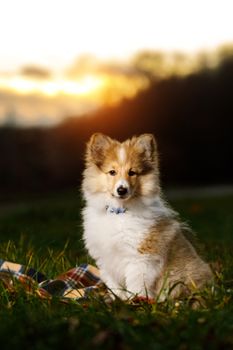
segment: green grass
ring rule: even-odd
[[[56,299],[49,301],[39,299],[35,296],[26,294],[20,287],[16,288],[14,295],[8,292],[0,284],[0,329],[1,349],[59,349],[141,349],[145,347],[149,349],[233,349],[233,258],[232,254],[233,242],[233,196],[223,198],[197,199],[180,199],[172,202],[173,206],[192,227],[201,243],[202,252],[217,272],[217,284],[214,292],[206,291],[203,296],[207,304],[196,310],[192,309],[186,299],[178,304],[167,302],[157,305],[128,305],[118,300],[109,306],[100,298],[93,298],[85,305],[75,302],[65,304]],[[78,193],[65,193],[27,200],[18,200],[0,203],[0,258],[25,264],[36,268],[50,277],[54,277],[81,262],[90,261],[85,251],[81,237],[82,231],[80,211],[81,203]]]

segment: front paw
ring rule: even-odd
[[[108,293],[110,296],[112,300],[120,299],[124,301],[127,301],[129,298],[128,293],[122,288],[113,288],[107,287],[108,291]]]

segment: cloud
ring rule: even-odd
[[[33,65],[29,65],[22,67],[20,71],[20,74],[25,77],[35,79],[41,79],[39,80],[47,79],[51,78],[52,74],[48,69],[39,66]]]

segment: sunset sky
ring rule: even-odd
[[[60,69],[70,65],[77,56],[84,53],[90,53],[96,55],[100,58],[124,58],[139,50],[146,48],[166,50],[174,50],[193,51],[215,47],[223,42],[233,41],[233,26],[232,22],[233,4],[232,0],[120,0],[116,1],[108,0],[9,0],[1,2],[0,39],[1,47],[0,70],[12,70],[19,66],[29,63],[41,65],[55,69]]]
[[[87,110],[91,110],[105,102],[117,102],[123,96],[131,97],[138,91],[147,87],[145,79],[137,76],[128,64],[136,53],[145,50],[160,51],[164,53],[181,52],[189,55],[188,64],[193,64],[192,58],[199,52],[210,51],[225,43],[233,43],[233,26],[232,22],[233,4],[232,0],[136,0],[28,0],[8,0],[1,2],[0,23],[0,124],[9,119],[16,118],[24,124],[36,124],[38,120],[44,123],[62,119],[66,115],[80,113]],[[94,58],[93,62],[87,61],[88,64],[78,61],[84,54]]]

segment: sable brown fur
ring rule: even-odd
[[[155,287],[157,293],[160,293],[161,289],[172,290],[169,296],[172,297],[177,297],[184,294],[187,294],[192,291],[199,290],[206,285],[213,281],[213,274],[208,264],[201,259],[192,245],[183,233],[183,224],[176,219],[162,218],[156,225],[152,227],[145,239],[141,242],[138,248],[139,253],[144,254],[158,254],[163,256],[166,262],[161,274],[156,282]]]

